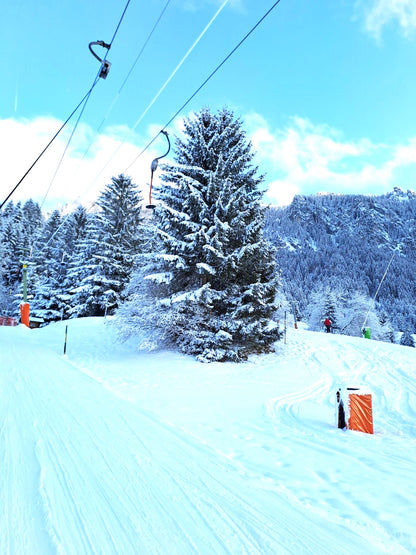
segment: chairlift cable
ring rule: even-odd
[[[131,74],[136,65],[144,51],[146,47],[162,18],[171,0],[167,0],[167,1],[158,18],[154,24],[142,47],[137,56],[125,78],[118,92],[120,94]]]
[[[41,209],[44,204],[58,172],[67,152],[76,130],[90,98],[92,90],[98,82],[100,78],[106,78],[111,64],[106,61],[109,49],[110,49],[123,19],[130,1],[128,0],[127,1],[112,38],[109,44],[108,44],[101,40],[89,43],[89,49],[96,59],[102,63],[95,78],[91,89],[87,95],[80,113],[59,161],[51,181],[40,206]],[[92,45],[98,45],[106,49],[103,59],[98,56],[92,48]]]
[[[46,146],[38,156],[19,181],[8,195],[4,200],[0,206],[0,210],[9,199],[12,195],[17,189],[33,168],[46,151],[54,141],[62,130],[67,124],[85,100],[91,93],[92,90],[96,83],[93,84],[93,85],[76,107],[61,126]]]
[[[203,37],[221,12],[230,0],[224,0],[224,1],[191,46],[186,53],[157,93],[144,111],[135,123],[132,129],[134,130],[139,124],[152,106],[182,66],[186,60]]]
[[[1,205],[0,208],[1,209],[26,176],[42,155],[52,143],[63,128],[77,111],[80,106],[84,103],[83,107],[66,146],[52,180],[45,195],[41,207],[43,205],[65,155],[79,122],[93,89],[99,81],[100,70],[99,70],[90,89],[52,139],[19,182],[13,190]],[[108,51],[114,41],[130,2],[130,0],[127,0],[126,4],[109,45],[106,45],[107,51],[103,59],[105,62],[108,52]],[[46,248],[52,239],[53,238],[69,216],[69,213],[60,224],[43,248]],[[91,42],[89,46],[91,52]],[[97,57],[94,52],[92,52],[96,58]],[[96,41],[100,43],[104,41]],[[33,243],[32,245],[32,251],[33,249]]]
[[[167,0],[167,1],[159,16],[141,48],[137,56],[120,87],[118,91],[112,101],[107,111],[99,125],[96,130],[97,134],[100,131],[112,110],[118,100],[119,97],[133,70],[134,69],[152,36],[155,31],[171,0]],[[79,163],[78,168],[74,171],[77,173],[82,162],[87,155],[94,141],[94,138],[88,146],[81,159]],[[83,194],[88,191],[91,186],[96,180],[99,177],[97,176]],[[99,175],[101,176],[102,170]]]
[[[277,0],[271,7],[257,22],[223,60],[211,73],[188,99],[164,126],[162,130],[157,133],[142,150],[139,154],[127,168],[131,167],[137,160],[153,143],[157,138],[161,132],[166,130],[169,125],[199,92],[226,62],[238,49],[254,31],[270,14],[281,1]],[[111,159],[113,159],[116,153],[122,145],[121,145],[113,155]],[[103,172],[105,168],[103,168],[99,175]],[[97,176],[94,181],[99,177]]]
[[[211,73],[205,80],[179,109],[171,118],[165,125],[164,128],[168,127],[179,114],[189,103],[201,90],[210,80],[218,71],[232,56],[257,28],[267,17],[280,2],[280,0],[276,0],[276,1],[271,7],[257,22],[247,33],[222,61]]]
[[[281,1],[277,0],[269,9],[245,35],[240,41],[216,67],[202,83],[186,101],[176,112],[163,127],[163,131],[170,125],[191,101],[202,89],[219,70],[231,57],[268,16]],[[154,136],[124,171],[128,170],[144,153],[151,146],[158,136],[160,132]]]
[[[382,284],[386,276],[395,256],[399,249],[399,246],[396,246],[384,273],[379,284],[374,296],[372,300],[374,302],[378,294]],[[362,325],[362,329],[364,329],[371,309],[371,306],[370,306],[365,317],[364,321]]]
[[[224,0],[223,4],[218,9],[214,15],[197,38],[188,50],[182,59],[159,90],[146,108],[132,127],[131,131],[134,131],[149,110],[153,105],[169,83],[173,78],[194,49],[213,23],[223,9],[230,0]],[[93,183],[96,181],[126,142],[127,138],[127,133],[126,136],[116,149],[111,157],[109,158],[104,166],[94,180]],[[130,166],[129,166],[121,173],[125,173]],[[154,138],[154,141],[159,134]]]
[[[92,89],[90,89],[89,93],[86,98],[77,120],[73,128],[64,150],[56,168],[53,176],[47,190],[41,203],[40,208],[42,209],[50,190],[62,163],[64,159],[68,149],[76,130],[81,118],[83,114],[92,91]],[[94,87],[96,83],[95,81]]]
[[[122,14],[115,30],[112,38],[110,42],[110,48],[113,43],[118,32],[121,24],[123,20],[128,7],[130,3],[130,0],[127,0],[127,1]]]
[[[96,77],[90,89],[69,116],[52,138],[36,159],[22,177],[12,190],[0,205],[0,211],[5,204],[27,176],[39,160],[54,141],[62,130],[67,124],[82,104],[85,102],[83,109],[84,110],[87,103],[92,92],[98,81],[98,77]],[[109,46],[110,48],[115,38],[125,14],[128,6],[131,0],[127,0],[127,2],[124,9],[116,28]],[[107,48],[107,52],[103,59],[105,60],[108,52]],[[65,152],[69,146],[69,141],[66,147]],[[74,131],[71,135],[70,139],[72,139]],[[58,169],[62,160],[59,162]],[[46,196],[43,201],[44,203]],[[48,190],[49,192],[50,185]]]
[[[167,0],[167,1],[159,16],[141,48],[128,72],[121,85],[105,115],[102,121],[97,129],[99,131],[107,118],[118,99],[123,89],[146,47],[156,29],[166,10],[171,0]]]

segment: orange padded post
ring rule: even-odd
[[[21,303],[20,306],[21,323],[29,327],[29,314],[30,310],[29,303]]]
[[[372,400],[371,394],[350,393],[349,396],[349,429],[366,433],[373,434]]]

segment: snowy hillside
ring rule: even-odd
[[[111,322],[93,318],[69,321],[67,355],[63,355],[65,322],[34,330],[0,327],[0,455],[2,475],[0,486],[0,554],[159,553],[163,554],[212,553],[410,554],[416,552],[416,526],[414,516],[416,501],[416,349],[356,338],[290,329],[286,344],[279,342],[276,354],[251,358],[246,364],[216,363],[205,365],[173,352],[136,353],[132,344],[117,344]],[[338,387],[364,385],[373,392],[374,436],[335,428],[335,393]]]

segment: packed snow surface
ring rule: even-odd
[[[253,357],[246,363],[200,364],[192,358],[171,351],[138,352],[133,342],[119,343],[111,320],[89,318],[54,324],[38,330],[0,327],[0,465],[0,554],[182,554],[302,554],[416,554],[416,349],[356,338],[292,329],[284,341],[278,343],[274,354]],[[335,428],[336,390],[360,385],[372,392],[374,435]],[[63,354],[65,325],[68,329],[67,354]]]

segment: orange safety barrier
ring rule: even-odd
[[[349,393],[349,420],[348,425],[349,429],[366,433],[373,434],[372,400],[371,394]]]
[[[29,303],[21,303],[20,306],[21,323],[29,327],[29,312],[30,310]]]

